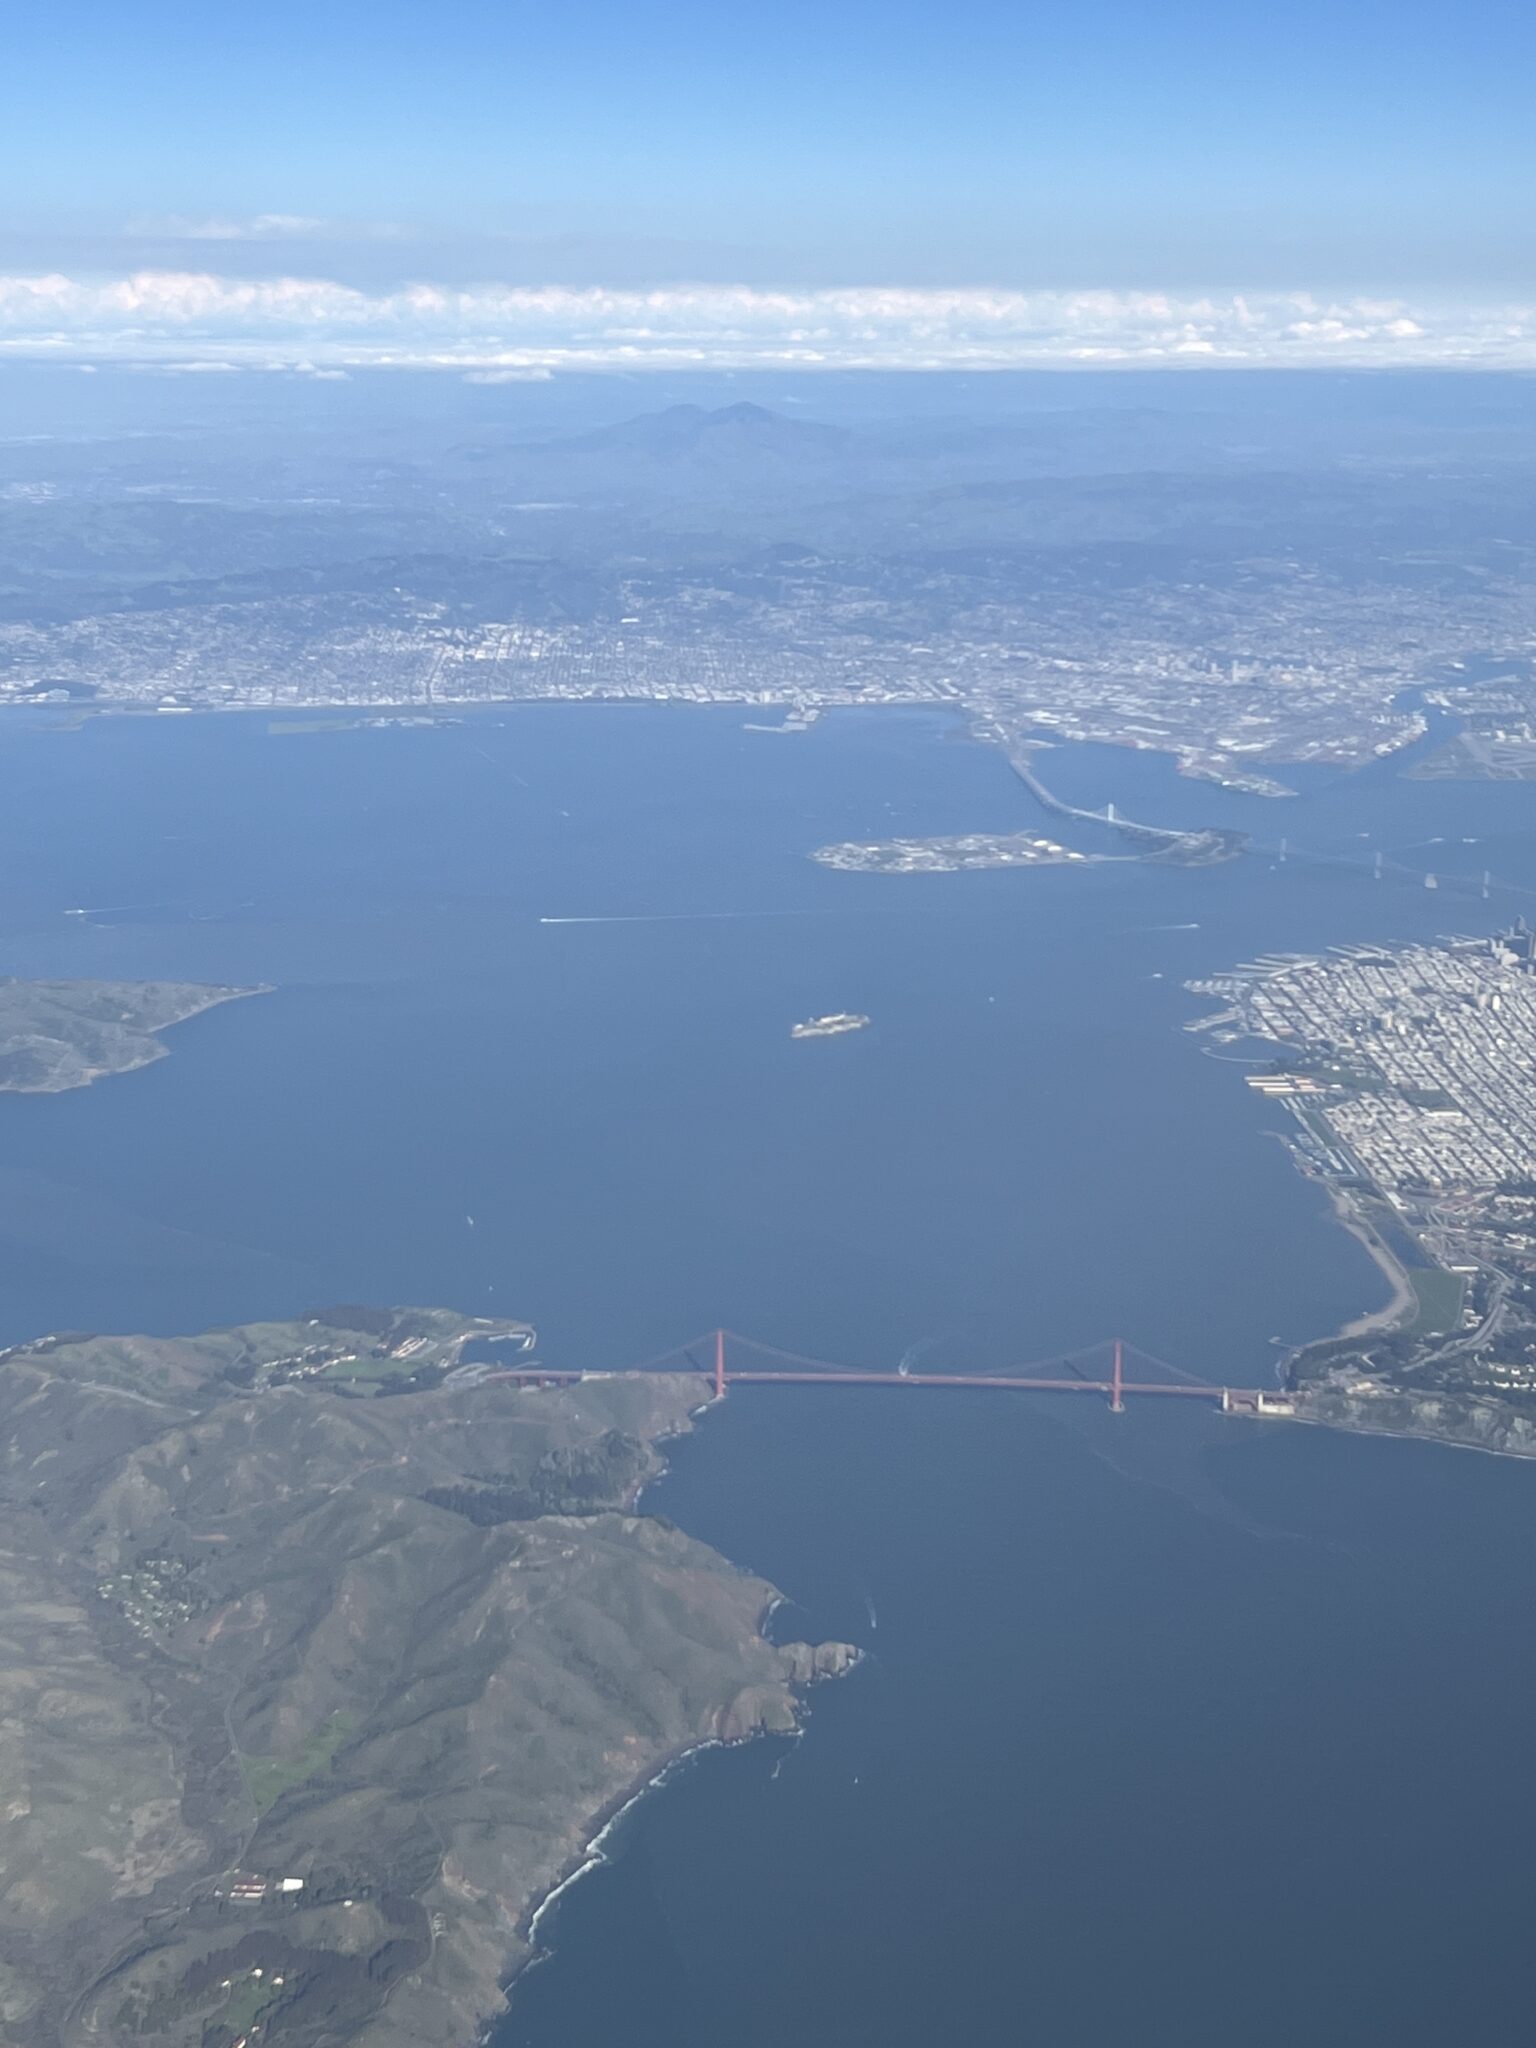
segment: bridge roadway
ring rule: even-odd
[[[718,1376],[701,1371],[699,1375],[721,1394],[732,1384],[773,1385],[908,1386],[934,1388],[999,1389],[1103,1396],[1117,1406],[1120,1398],[1162,1396],[1211,1401],[1225,1408],[1248,1390],[1234,1390],[1208,1383],[1148,1382],[978,1374],[918,1373],[853,1370],[820,1370],[816,1371],[729,1369]],[[535,1367],[498,1369],[484,1376],[488,1381],[565,1385],[623,1377],[646,1377],[655,1368],[633,1368],[604,1371]]]
[[[1096,1395],[1106,1398],[1113,1412],[1122,1413],[1126,1398],[1169,1397],[1215,1403],[1226,1413],[1288,1414],[1294,1411],[1288,1397],[1251,1388],[1232,1388],[1190,1378],[1151,1381],[1126,1377],[1126,1345],[1122,1339],[1108,1340],[1109,1376],[1061,1375],[1062,1357],[1040,1361],[1057,1371],[996,1374],[862,1370],[790,1353],[717,1329],[640,1365],[610,1371],[544,1367],[536,1364],[493,1369],[485,1379],[527,1385],[568,1385],[620,1377],[640,1377],[660,1370],[693,1372],[708,1384],[715,1399],[723,1399],[731,1384],[773,1386],[909,1387]],[[736,1367],[729,1364],[732,1345],[785,1361],[780,1365]]]
[[[1028,748],[1008,753],[1009,766],[1043,807],[1059,816],[1102,825],[1106,824],[1130,837],[1144,836],[1157,841],[1172,842],[1194,836],[1188,829],[1148,825],[1119,815],[1111,802],[1104,810],[1092,810],[1066,802],[1048,789],[1033,770]]]
[[[1159,1382],[1101,1381],[1072,1378],[1048,1379],[1022,1376],[941,1374],[854,1371],[827,1373],[728,1370],[725,1382],[813,1384],[826,1381],[839,1384],[915,1385],[929,1387],[999,1388],[1072,1393],[1094,1393],[1113,1398],[1115,1394],[1172,1395],[1221,1401],[1226,1390],[1214,1385],[1195,1383],[1185,1385]]]

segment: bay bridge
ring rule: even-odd
[[[671,1372],[696,1374],[714,1400],[724,1400],[731,1386],[975,1390],[1093,1396],[1105,1400],[1113,1413],[1123,1413],[1128,1401],[1159,1398],[1210,1403],[1225,1414],[1288,1415],[1292,1403],[1278,1392],[1249,1387],[1219,1385],[1173,1367],[1115,1337],[1090,1348],[996,1372],[943,1372],[862,1368],[796,1354],[720,1328],[641,1363],[613,1370],[549,1367],[535,1363],[491,1370],[484,1379],[524,1385],[560,1385]]]

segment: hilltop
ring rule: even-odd
[[[0,1823],[0,1999],[9,2037],[37,2044],[136,2040],[147,2048],[230,2048],[259,2016],[264,2044],[470,2042],[503,2007],[503,1985],[527,1957],[532,1906],[576,1864],[602,1816],[689,1747],[795,1725],[794,1684],[851,1661],[843,1646],[774,1648],[758,1631],[773,1589],[633,1504],[665,1437],[687,1429],[702,1390],[692,1375],[589,1381],[563,1390],[520,1388],[486,1377],[496,1344],[528,1345],[528,1326],[428,1310],[337,1309],[183,1339],[59,1336],[0,1355],[0,1582],[7,1620],[0,1638],[0,1742],[8,1801]]]
[[[159,1033],[217,1005],[263,992],[257,989],[200,984],[90,980],[28,980],[0,978],[0,1092],[57,1093],[89,1085],[102,1077],[139,1068],[166,1055]]]
[[[744,402],[714,409],[687,402],[644,414],[579,435],[542,444],[547,451],[575,454],[630,456],[665,462],[696,461],[731,463],[743,460],[826,460],[845,454],[854,438],[845,430],[822,423],[792,419],[757,404]]]

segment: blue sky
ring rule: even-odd
[[[329,282],[385,301],[405,284],[635,289],[694,284],[814,292],[853,287],[1172,294],[1182,307],[1205,293],[1312,293],[1331,306],[1398,298],[1414,321],[1485,318],[1536,297],[1536,252],[1527,222],[1536,181],[1536,123],[1530,112],[1536,8],[1506,4],[1149,4],[867,4],[702,7],[691,0],[494,6],[476,0],[237,6],[57,0],[9,15],[0,88],[0,268],[12,276],[59,272],[78,284],[140,269]],[[210,340],[238,324],[208,298]],[[251,318],[275,336],[270,307]]]

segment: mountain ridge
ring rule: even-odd
[[[505,2005],[504,1985],[529,1958],[536,1903],[577,1866],[602,1818],[687,1750],[797,1725],[796,1687],[852,1664],[846,1645],[775,1647],[760,1632],[776,1591],[634,1503],[668,1438],[689,1430],[708,1390],[694,1374],[595,1379],[555,1390],[497,1382],[467,1351],[532,1340],[528,1325],[435,1309],[339,1310],[178,1338],[58,1336],[0,1354],[0,1769],[11,1792],[0,1822],[0,2013],[8,2038],[39,2048],[133,2039],[145,2048],[231,2048],[258,2020],[264,2045],[384,2048],[475,2040]]]

